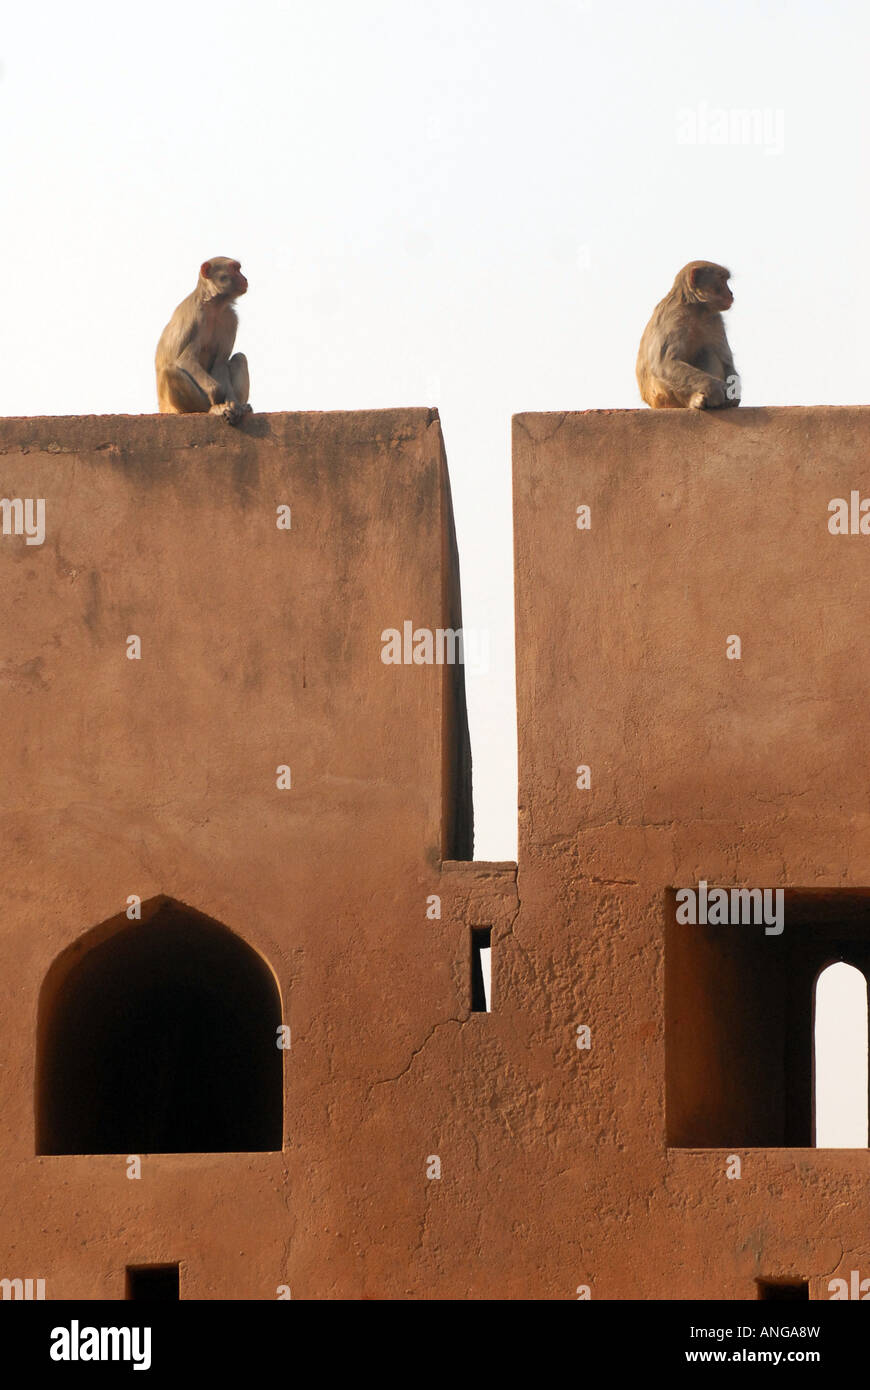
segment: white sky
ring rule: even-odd
[[[816,999],[815,1053],[818,1080],[815,1113],[816,1134],[819,1145],[826,1147],[866,1147],[868,1139],[868,1012],[867,983],[861,972],[850,965],[840,962],[823,971],[818,980]]]
[[[737,304],[727,319],[746,404],[848,403],[868,400],[867,162],[869,8],[859,0],[735,0],[726,3],[565,0],[301,0],[297,3],[62,3],[6,6],[0,38],[0,161],[5,325],[0,415],[154,411],[153,353],[160,330],[208,255],[239,257],[252,287],[240,306],[239,344],[251,362],[253,408],[264,411],[438,405],[442,414],[457,518],[466,627],[490,633],[490,675],[468,674],[475,778],[477,859],[516,857],[516,776],[509,428],[513,411],[638,406],[633,364],[642,325],[684,261],[708,257],[731,267]],[[781,153],[759,144],[683,145],[676,138],[678,110],[752,108],[784,122]]]

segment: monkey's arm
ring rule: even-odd
[[[219,356],[219,351],[207,350],[203,338],[203,310],[195,292],[178,306],[163,333],[157,348],[156,361],[158,376],[163,372],[184,372],[212,405],[222,400],[219,383],[203,363],[207,361],[213,366],[212,359]]]
[[[685,398],[685,404],[689,403],[690,398],[699,393],[705,397],[705,404],[719,404],[724,398],[724,380],[709,374],[674,356],[668,354],[662,360],[657,374],[668,384],[676,396]]]
[[[689,345],[680,333],[673,338],[666,339],[657,360],[651,368],[652,374],[664,383],[681,405],[694,408],[717,407],[723,405],[726,399],[724,379],[711,374],[685,360],[689,352]]]
[[[225,399],[220,382],[202,366],[196,348],[196,339],[183,349],[176,360],[177,367],[186,372],[196,383],[205,394],[212,406],[219,404]]]
[[[237,322],[234,310],[227,305],[222,312],[209,324],[207,346],[202,343],[202,329],[198,326],[186,351],[194,357],[201,376],[196,376],[192,367],[185,362],[181,364],[191,374],[207,395],[213,411],[220,406],[241,406],[241,400],[236,390],[232,372],[231,361],[236,334]]]

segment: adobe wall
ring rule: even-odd
[[[516,944],[525,952],[530,1042],[551,1054],[530,1078],[537,1109],[553,1116],[546,1192],[550,1224],[573,1222],[573,1255],[540,1240],[538,1292],[564,1296],[569,1266],[598,1298],[753,1298],[756,1277],[809,1278],[812,1296],[827,1297],[827,1278],[841,1270],[870,1270],[870,1152],[811,1149],[811,992],[820,962],[867,953],[870,920],[864,889],[870,882],[870,712],[865,614],[870,610],[870,536],[830,534],[828,503],[867,485],[870,407],[749,409],[719,413],[606,411],[517,416],[514,423],[520,837]],[[698,927],[674,922],[673,889],[711,885],[789,888],[781,936],[750,925]],[[571,1042],[577,1022],[592,1026],[592,1049],[578,1052]],[[726,1180],[726,1157],[743,1155],[743,1178]],[[741,638],[742,659],[726,659],[728,637]],[[577,529],[577,507],[591,508],[590,529]],[[581,764],[590,768],[590,789],[576,787]]]
[[[449,490],[437,411],[257,416],[236,432],[209,418],[113,417],[0,421],[3,497],[45,499],[45,542],[0,535],[0,648],[3,886],[0,920],[0,994],[4,1059],[0,1081],[1,1275],[47,1278],[47,1297],[123,1297],[125,1263],[181,1262],[183,1297],[274,1298],[281,1283],[301,1297],[400,1295],[417,1280],[413,1255],[426,1209],[425,1157],[436,1145],[435,1116],[397,1113],[390,1087],[431,1029],[465,1004],[467,959],[464,929],[426,918],[427,896],[439,891],[442,856],[471,854],[469,765],[462,673],[438,665],[384,665],[381,632],[406,620],[435,630],[460,613]],[[276,976],[293,1042],[285,1057],[285,1153],[146,1156],[141,1180],[126,1179],[126,1155],[35,1156],[34,1075],[39,989],[53,961],[91,929],[122,914],[131,893],[147,904],[166,895],[231,928],[263,956]],[[276,769],[290,766],[292,789],[277,790]],[[141,637],[142,660],[127,659],[127,638]],[[281,503],[292,507],[289,531],[276,525]]]
[[[3,901],[0,917],[0,1003],[6,1064],[0,1074],[0,1274],[47,1279],[47,1298],[123,1298],[124,1265],[180,1261],[182,1298],[272,1299],[282,1283],[298,1298],[571,1298],[586,1284],[595,1298],[755,1298],[757,1277],[806,1277],[821,1298],[833,1273],[870,1269],[870,1152],[818,1151],[788,1138],[806,1128],[807,993],[819,954],[861,953],[870,941],[866,674],[867,536],[830,536],[828,501],[861,486],[870,408],[742,410],[720,414],[621,412],[517,416],[514,433],[520,865],[469,863],[468,756],[461,672],[438,665],[384,665],[380,637],[386,627],[456,625],[460,594],[440,423],[431,411],[256,416],[237,432],[208,419],[141,417],[0,422],[4,496],[46,498],[45,544],[0,536],[0,639]],[[35,1155],[34,1078],[39,988],[58,956],[103,922],[117,927],[128,895],[172,898],[235,930],[274,970],[293,1043],[284,1060],[284,1152],[145,1155],[141,1180],[128,1180],[124,1155]],[[673,892],[704,878],[712,884],[788,888],[786,930],[777,938],[747,927],[691,928],[674,922]],[[493,1012],[469,1011],[470,930],[492,928]],[[292,530],[276,529],[278,504],[292,506]],[[291,765],[292,790],[276,789],[275,768]],[[142,661],[127,660],[126,639],[142,636]],[[737,1152],[744,1176],[729,1182],[725,1159]],[[577,530],[577,506],[591,507],[591,529]],[[740,661],[725,658],[731,635],[743,640]],[[576,787],[578,765],[590,766],[590,790]],[[577,1049],[577,1026],[587,1024],[592,1047]]]

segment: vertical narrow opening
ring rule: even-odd
[[[866,1148],[868,1144],[868,1001],[866,977],[854,966],[841,961],[827,966],[818,976],[815,987],[813,1073],[814,1144],[818,1147]]]
[[[151,1265],[126,1267],[126,1299],[136,1301],[178,1301],[180,1297],[179,1288],[179,1264]]]
[[[461,590],[458,553],[446,453],[438,422],[438,439],[440,452],[441,596],[445,630],[460,636],[446,639],[454,646],[449,646],[442,667],[442,742],[441,765],[442,778],[441,859],[470,861],[473,856],[474,826],[471,749],[468,720],[462,628]],[[438,421],[438,413],[436,409],[430,415],[430,424]]]
[[[471,929],[471,1012],[491,1012],[491,927]]]
[[[772,1301],[800,1301],[809,1299],[809,1285],[807,1280],[787,1279],[758,1279],[758,1299]]]

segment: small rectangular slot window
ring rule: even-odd
[[[471,933],[471,1012],[491,1012],[492,987],[491,952],[491,928],[472,928]]]
[[[126,1299],[140,1301],[178,1301],[180,1297],[179,1286],[179,1265],[156,1265],[127,1267]]]
[[[758,1279],[759,1299],[775,1301],[800,1301],[809,1299],[809,1288],[808,1281],[794,1280],[764,1280]]]

